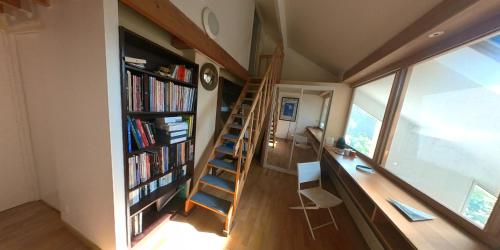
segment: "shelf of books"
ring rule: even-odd
[[[120,26],[120,40],[122,75],[122,109],[126,187],[127,212],[129,239],[129,245],[132,246],[144,238],[157,226],[169,220],[182,208],[185,195],[189,188],[189,182],[193,175],[196,121],[196,104],[198,65],[165,49],[138,35]]]

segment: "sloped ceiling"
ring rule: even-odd
[[[461,31],[482,19],[500,13],[500,1],[452,0],[319,0],[312,1],[294,0],[256,0],[261,15],[266,21],[267,30],[281,35],[285,46],[292,49],[345,81],[351,83],[409,55]],[[437,39],[429,39],[427,35],[436,30],[446,30],[445,34]]]
[[[338,75],[352,67],[431,9],[442,1],[439,0],[378,0],[374,1],[358,0],[325,0],[321,1],[283,0],[285,4],[287,35],[288,46]]]

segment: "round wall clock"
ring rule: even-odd
[[[218,72],[215,66],[211,63],[206,63],[202,65],[200,72],[200,80],[203,87],[207,90],[212,90],[216,88],[217,87],[218,79]]]

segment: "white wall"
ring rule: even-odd
[[[255,5],[255,0],[241,0],[237,1],[215,0],[170,0],[178,8],[199,27],[203,30],[202,19],[202,11],[204,7],[208,7],[214,12],[218,19],[219,23],[219,33],[215,40],[219,45],[223,48],[240,64],[247,70],[249,66],[252,30]]]
[[[21,84],[17,60],[15,53],[15,45],[7,34],[0,30],[0,114],[2,118],[0,125],[0,158],[2,162],[0,164],[0,171],[2,178],[0,182],[0,211],[19,205],[26,202],[38,199],[38,194],[37,181],[33,159],[31,139],[29,132],[29,126],[22,83]]]
[[[27,106],[31,127],[31,133],[42,198],[60,210],[62,219],[100,247],[106,249],[125,248],[124,189],[120,114],[118,52],[118,20],[117,1],[87,1],[79,0],[73,1],[53,0],[49,8],[40,8],[39,12],[43,27],[36,33],[15,34],[15,37],[27,102]]]
[[[295,122],[286,121],[278,119],[277,129],[276,133],[276,137],[281,138],[290,138],[290,136],[294,134],[294,129],[296,129],[295,133],[299,134],[304,133],[307,126],[318,126],[322,108],[323,98],[318,95],[309,94],[305,94],[301,97],[300,93],[280,92],[279,95],[279,101],[278,106],[281,111],[281,105],[282,97],[294,97],[299,98],[299,105],[297,114],[297,118]]]

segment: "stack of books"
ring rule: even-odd
[[[127,122],[128,142],[128,149],[130,153],[133,148],[132,141],[132,137],[135,144],[136,148],[141,149],[156,144],[157,140],[156,139],[156,125],[151,122],[143,121],[140,119],[132,119],[128,118]]]
[[[125,56],[124,59],[126,64],[136,67],[144,69],[147,62],[147,60],[138,58],[130,57]]]
[[[130,206],[132,206],[138,203],[141,199],[145,197],[151,193],[157,190],[158,186],[158,180],[154,180],[156,181],[153,181],[148,184],[133,191],[129,192],[129,200]]]
[[[156,119],[156,124],[157,128],[165,134],[167,138],[168,143],[172,144],[182,142],[187,140],[189,133],[189,121],[183,121],[183,116],[176,116],[174,117],[165,117],[161,119]]]

